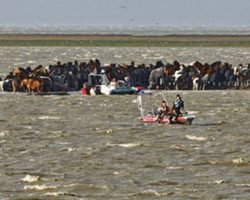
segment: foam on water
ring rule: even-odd
[[[218,165],[231,165],[244,166],[248,166],[250,165],[250,161],[244,159],[240,157],[238,158],[237,158],[230,160],[223,160],[209,161],[211,164]]]
[[[76,148],[71,148],[73,147],[67,149],[69,150],[67,151],[72,152],[76,150]]]
[[[40,116],[39,119],[42,120],[51,120],[49,119],[54,120],[59,120],[60,118],[61,117],[51,116]]]
[[[0,140],[0,144],[5,143],[7,141],[5,140]]]
[[[159,192],[155,190],[151,189],[147,189],[149,190],[145,190],[141,192],[128,195],[129,196],[150,196],[161,197],[168,196],[172,194],[172,192]]]
[[[240,158],[235,158],[237,159],[233,159],[232,162],[236,164],[242,164],[246,162],[244,159]]]
[[[23,179],[20,179],[24,182],[28,182],[31,183],[36,182],[41,178],[39,176],[29,175],[30,174],[26,175]]]
[[[6,131],[1,131],[0,133],[0,137],[3,137],[7,135],[9,133]]]
[[[119,144],[115,144],[107,143],[106,146],[113,147],[118,147],[131,148],[139,146],[143,145],[140,143],[129,143]]]
[[[190,140],[203,141],[207,140],[207,137],[199,136],[190,135],[186,135],[185,137]]]
[[[65,192],[47,192],[43,195],[46,196],[52,196],[57,197],[61,195],[67,195],[67,193]]]
[[[38,191],[47,190],[52,190],[57,188],[60,186],[50,186],[43,184],[45,185],[26,185],[24,186],[24,190],[40,190]]]

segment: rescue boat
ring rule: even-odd
[[[158,118],[157,114],[153,112],[149,113],[146,115],[144,115],[144,109],[142,103],[142,98],[140,94],[137,98],[137,105],[139,110],[141,114],[141,117],[138,119],[142,120],[140,121],[146,123],[150,123],[175,124],[187,124],[191,125],[196,116],[192,115],[187,114],[189,113],[184,113],[176,119],[173,116],[173,121],[170,122],[169,117],[169,115],[165,115],[164,117],[160,118]]]
[[[173,124],[187,124],[191,125],[195,117],[191,115],[181,116],[176,119],[175,119],[170,123],[169,118],[169,116],[164,116],[163,118],[159,119],[158,118],[156,115],[149,114],[141,118],[141,121],[145,123],[160,123]]]

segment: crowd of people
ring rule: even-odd
[[[26,67],[14,67],[12,71],[6,76],[0,79],[0,90],[5,91],[79,91],[83,86],[83,84],[89,83],[89,74],[97,74],[104,73],[111,84],[119,80],[123,80],[128,87],[137,86],[152,89],[176,89],[181,90],[196,89],[220,89],[249,87],[250,83],[250,64],[234,66],[228,63],[222,63],[221,61],[217,61],[211,64],[205,63],[203,64],[197,61],[187,64],[182,64],[177,61],[170,63],[164,63],[160,60],[154,64],[144,65],[146,64],[136,64],[132,62],[129,64],[119,64],[113,63],[104,67],[98,59],[92,59],[88,62],[79,62],[77,61],[64,63],[58,62],[54,65],[44,66],[40,65],[32,69],[30,66]]]

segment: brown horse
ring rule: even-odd
[[[25,69],[21,67],[16,67],[12,70],[14,71],[12,72],[14,77],[23,77],[27,75],[28,75]]]
[[[39,79],[37,79],[25,78],[21,80],[20,84],[20,88],[25,89],[23,90],[28,90],[28,92],[42,92],[43,88],[43,80]]]
[[[45,67],[41,65],[38,66],[34,69],[32,70],[31,74],[35,76],[49,76],[49,67]]]
[[[164,71],[164,72],[166,76],[170,76],[174,75],[175,71],[173,66],[166,66],[165,70]]]

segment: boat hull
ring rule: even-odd
[[[119,88],[116,88],[112,90],[111,90],[110,94],[113,95],[124,95],[128,94],[132,95],[133,94],[137,94],[137,91],[134,89],[127,87],[129,88],[123,87]]]
[[[168,117],[168,116],[163,117],[163,118],[158,121],[157,120],[157,116],[148,115],[148,116],[141,118],[141,121],[147,123],[163,123],[170,124],[169,118]],[[179,117],[175,120],[172,122],[171,123],[172,124],[187,124],[191,125],[195,117],[190,115],[186,116],[183,116]]]

